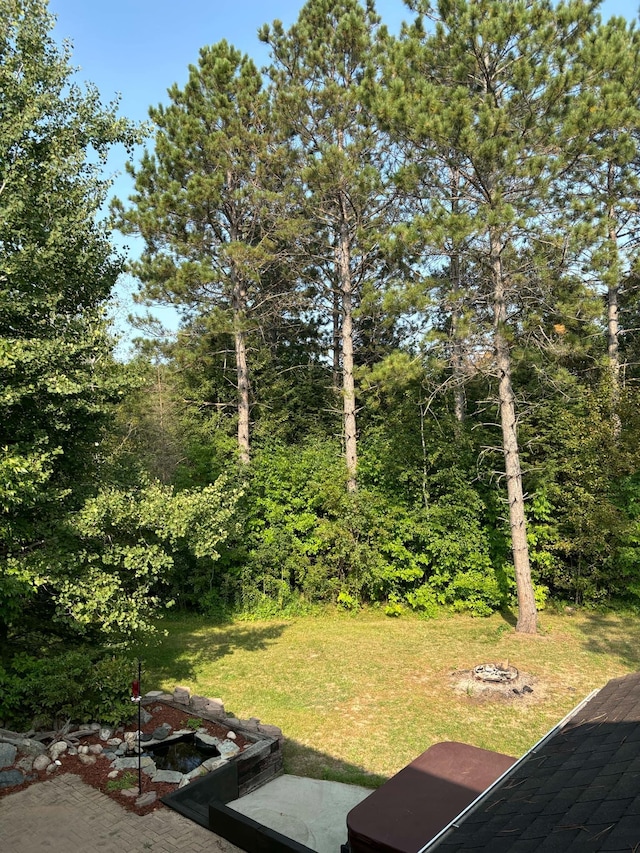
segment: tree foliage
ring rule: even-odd
[[[137,133],[90,89],[82,93],[73,83],[67,55],[51,42],[45,5],[37,0],[0,0],[2,35],[0,149],[0,622],[4,636],[34,655],[45,644],[104,641],[117,646],[154,627],[158,612],[171,603],[213,614],[234,610],[272,616],[330,602],[349,610],[370,603],[395,616],[410,608],[428,618],[444,608],[482,614],[517,605],[521,631],[535,631],[536,614],[550,597],[591,604],[640,598],[638,483],[637,207],[638,189],[637,32],[618,18],[603,25],[592,2],[535,0],[411,0],[412,21],[392,39],[369,2],[309,0],[289,31],[277,22],[259,31],[272,53],[265,72],[225,41],[203,48],[184,88],[170,87],[168,104],[151,109],[155,142],[131,171],[136,185],[129,206],[113,204],[119,226],[144,238],[144,252],[131,266],[141,281],[141,302],[171,301],[183,315],[175,338],[143,343],[128,366],[114,362],[102,311],[121,265],[97,216],[106,190],[99,168],[110,144],[134,142]],[[35,672],[33,658],[17,658],[7,679]]]
[[[110,183],[100,176],[107,152],[113,144],[132,145],[141,135],[128,121],[117,117],[115,103],[104,107],[94,87],[83,91],[74,83],[68,48],[59,49],[48,34],[53,22],[41,0],[2,0],[0,7],[0,90],[2,94],[0,141],[0,641],[33,649],[55,636],[121,644],[148,628],[178,553],[186,553],[194,571],[210,575],[219,542],[226,537],[236,492],[213,483],[197,493],[174,491],[139,477],[135,484],[119,482],[104,457],[117,454],[105,435],[116,406],[138,382],[132,371],[114,362],[104,307],[123,264],[111,245],[109,231],[98,216]]]

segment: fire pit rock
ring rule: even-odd
[[[486,663],[475,666],[472,671],[474,678],[482,682],[495,683],[510,683],[515,681],[519,678],[519,673],[517,668],[508,664],[500,664]]]
[[[544,685],[537,677],[519,670],[508,663],[489,663],[477,664],[470,669],[452,672],[450,676],[451,687],[455,692],[464,696],[466,700],[475,702],[494,701],[508,702],[525,700],[529,702],[541,700],[545,692]]]

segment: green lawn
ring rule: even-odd
[[[570,616],[543,613],[538,637],[519,637],[501,615],[482,620],[460,615],[428,621],[409,616],[394,620],[372,611],[350,616],[330,611],[322,615],[258,623],[239,621],[215,626],[200,618],[171,619],[163,624],[169,633],[144,654],[146,688],[172,689],[177,684],[189,686],[194,693],[222,698],[227,711],[243,718],[254,716],[281,727],[286,737],[285,766],[287,773],[373,785],[399,770],[430,745],[441,740],[457,740],[519,756],[553,726],[586,695],[612,678],[640,668],[640,619],[628,615],[583,613]],[[534,692],[528,699],[483,702],[474,690],[457,692],[452,687],[452,673],[483,662],[507,661],[533,677]]]

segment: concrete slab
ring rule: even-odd
[[[283,775],[255,791],[226,805],[231,808],[319,853],[339,853],[341,844],[347,843],[346,817],[349,811],[373,792],[368,788],[289,775]]]

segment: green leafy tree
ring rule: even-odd
[[[104,307],[121,267],[109,241],[108,231],[96,218],[109,185],[100,174],[110,147],[117,143],[132,145],[138,134],[126,120],[117,117],[115,103],[104,107],[95,88],[80,89],[73,81],[69,47],[58,48],[48,33],[54,23],[43,0],[0,0],[0,476],[0,635],[6,635],[40,584],[29,560],[54,540],[67,512],[78,508],[90,491],[102,428],[111,403],[120,398],[126,388],[120,370],[112,360]]]

